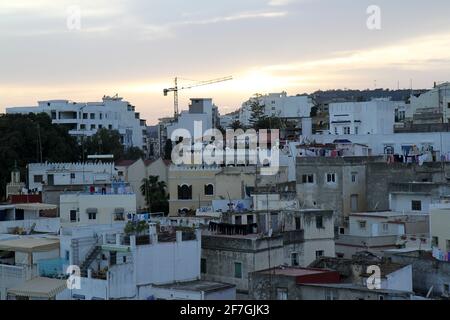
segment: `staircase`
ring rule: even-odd
[[[88,270],[93,261],[96,259],[101,252],[101,247],[98,245],[94,245],[86,256],[85,260],[81,263],[80,267],[81,277],[87,277],[88,273]]]

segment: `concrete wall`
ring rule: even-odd
[[[246,238],[219,236],[208,236],[202,235],[202,258],[206,260],[206,273],[202,275],[202,279],[228,283],[236,285],[237,291],[248,292],[248,273],[265,269],[283,264],[283,259],[284,255],[283,248],[283,240],[282,236],[264,239]],[[236,278],[234,273],[235,269],[235,263],[242,263],[242,278]]]

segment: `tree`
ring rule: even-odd
[[[27,163],[46,162],[74,162],[80,160],[80,149],[75,137],[69,136],[68,128],[60,125],[53,124],[49,116],[45,113],[35,114],[30,113],[26,115],[20,114],[6,114],[0,115],[0,199],[4,199],[6,185],[9,181],[10,176],[10,172],[16,162],[21,171],[21,176],[24,177]]]
[[[98,154],[96,155],[105,154],[113,154],[115,159],[122,159],[124,155],[124,148],[121,142],[121,137],[120,133],[116,130],[110,130],[103,128],[98,130],[95,134],[87,138],[84,144],[84,148],[88,154]]]
[[[230,125],[230,128],[234,130],[243,129],[244,129],[244,127],[242,123],[238,120],[234,120]]]
[[[128,221],[124,228],[124,231],[126,235],[134,235],[138,236],[145,232],[147,230],[148,230],[149,225],[148,224],[146,221]]]
[[[263,119],[266,118],[265,111],[265,106],[261,101],[261,97],[263,97],[259,94],[255,94],[249,101],[250,111],[251,109],[251,115],[250,122],[254,127],[254,124]]]
[[[124,153],[123,158],[129,160],[135,160],[146,157],[145,156],[145,154],[140,148],[136,147],[129,147],[131,148],[127,148]]]
[[[142,180],[142,184],[140,188],[143,196],[145,197],[146,203],[151,212],[164,212],[166,215],[169,211],[168,196],[166,192],[167,187],[165,181],[159,181],[159,176],[150,176]]]
[[[173,147],[171,139],[167,139],[164,148],[164,159],[167,160],[171,160],[171,155]]]

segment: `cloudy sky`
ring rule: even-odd
[[[194,80],[205,80],[232,75],[235,80],[180,92],[180,109],[186,109],[189,97],[212,97],[223,113],[235,110],[241,102],[256,92],[265,93],[285,90],[290,94],[309,92],[319,89],[344,88],[408,88],[412,79],[414,88],[429,88],[435,82],[450,80],[450,0],[357,0],[126,0],[18,0],[14,1],[0,0],[0,113],[5,107],[35,105],[37,100],[54,99],[67,99],[75,101],[98,101],[104,95],[118,94],[135,105],[149,124],[155,123],[159,117],[172,115],[173,103],[171,97],[164,97],[161,89],[171,86],[175,76],[191,80],[181,80],[181,85],[189,85]],[[367,27],[367,7],[377,5],[381,10],[381,30],[372,30]]]

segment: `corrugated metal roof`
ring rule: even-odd
[[[63,291],[67,286],[66,282],[67,281],[63,280],[41,277],[37,277],[21,284],[15,287],[8,289],[8,294],[12,294],[18,296],[32,297],[39,298],[45,298],[49,299],[55,296],[59,293]]]

